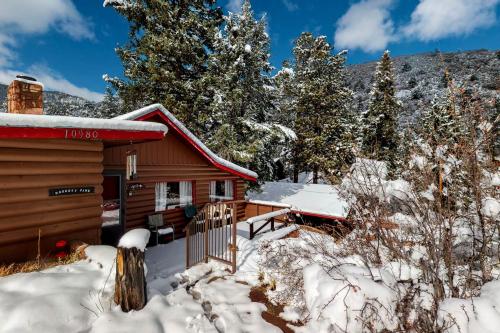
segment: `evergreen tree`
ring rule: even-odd
[[[107,86],[105,92],[103,100],[99,104],[99,108],[98,106],[99,112],[98,117],[108,119],[112,118],[120,114],[120,111],[122,107],[118,97],[113,94],[113,89],[109,86]]]
[[[213,47],[213,42],[221,22],[222,16],[221,8],[215,7],[215,0],[110,0],[105,3],[111,5],[130,22],[129,42],[115,49],[124,67],[124,79],[104,77],[118,92],[125,104],[125,109],[131,109],[145,104],[159,102],[172,112],[192,130],[199,135],[207,103],[208,99],[206,95],[203,78],[207,70],[207,58]]]
[[[272,179],[272,169],[270,162],[281,151],[274,145],[270,145],[269,142],[279,142],[283,132],[278,128],[269,124],[271,112],[273,108],[271,92],[273,88],[270,73],[272,68],[269,62],[269,37],[265,31],[265,19],[256,20],[249,0],[243,2],[241,13],[230,13],[224,17],[224,29],[216,36],[214,44],[214,51],[209,60],[209,75],[207,82],[213,96],[210,106],[210,113],[209,132],[213,134],[208,139],[208,145],[221,156],[229,160],[249,167],[257,171],[262,179],[267,180]]]
[[[272,78],[275,86],[274,95],[274,103],[275,111],[272,115],[272,119],[276,122],[285,126],[293,128],[296,118],[296,97],[294,82],[294,73],[293,69],[289,63],[285,61],[282,66],[281,70]]]
[[[273,121],[284,126],[291,129],[295,128],[296,114],[296,91],[294,83],[294,70],[286,60],[282,65],[282,69],[272,78],[275,86],[273,100],[275,109],[272,115]],[[294,132],[288,141],[289,143],[283,151],[280,161],[283,174],[284,177],[291,177],[296,183],[298,180],[299,165],[300,167],[301,165],[299,157],[295,148],[296,144],[296,136]]]
[[[460,113],[456,106],[453,85],[447,70],[444,74],[447,90],[446,95],[440,98],[435,98],[432,106],[424,111],[421,118],[421,122],[422,126],[420,135],[430,146],[447,145],[451,148],[453,146],[458,143],[464,133],[464,127],[462,118]]]
[[[389,51],[385,51],[376,69],[368,110],[363,115],[363,151],[366,156],[375,159],[389,162],[390,166],[394,167],[395,159],[398,147],[397,121],[400,104],[395,96],[395,83],[392,62],[390,58]]]
[[[470,105],[470,99],[463,94],[457,94],[446,70],[444,75],[447,83],[447,93],[443,96],[435,98],[432,106],[428,108],[422,113],[420,121],[421,125],[417,133],[419,140],[415,150],[420,156],[425,156],[428,161],[428,168],[432,171],[435,185],[439,190],[440,204],[445,205],[453,205],[467,197],[471,197],[470,193],[464,196],[470,184],[466,185],[468,176],[466,168],[460,168],[459,156],[467,155],[464,149],[471,143],[467,131],[475,126],[467,123],[476,122],[471,114],[466,116],[463,111],[474,109]],[[458,96],[465,104],[461,105],[456,99]],[[447,191],[453,187],[453,191]],[[454,184],[450,183],[453,178]]]
[[[225,120],[233,124],[237,123],[237,119],[251,119],[264,122],[271,107],[271,95],[268,88],[272,85],[269,73],[272,69],[269,60],[269,50],[270,40],[268,35],[265,31],[266,27],[265,19],[256,20],[249,0],[245,0],[242,6],[241,13],[231,13],[224,17],[224,30],[215,37],[214,52],[210,59],[210,69],[214,79],[216,97],[211,106],[218,120]]]
[[[336,55],[332,55],[332,48],[324,36],[315,38],[311,33],[302,33],[296,41],[293,51],[294,57],[294,78],[296,105],[296,115],[295,130],[297,137],[294,149],[295,162],[301,164],[301,168],[306,168],[313,171],[313,182],[317,184],[319,172],[323,172],[325,176],[339,176],[343,170],[352,160],[355,135],[355,123],[353,114],[350,108],[352,93],[345,85],[345,57],[343,52]]]

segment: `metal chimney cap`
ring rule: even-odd
[[[24,79],[25,80],[37,82],[36,78],[25,75],[21,75],[19,74],[15,76],[17,77],[16,78]]]

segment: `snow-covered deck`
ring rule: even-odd
[[[255,191],[248,193],[248,202],[257,205],[267,205],[275,207],[290,208],[293,212],[308,215],[330,218],[346,218],[348,211],[348,205],[346,201],[342,199],[336,186],[325,184],[307,184],[279,182],[265,182],[262,186],[260,191]]]

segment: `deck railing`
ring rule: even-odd
[[[237,212],[238,204],[244,203],[244,200],[212,203],[208,203],[203,206],[185,228],[186,232],[186,267],[189,268],[201,262],[207,262],[210,258],[230,265],[233,273],[236,271],[236,258]]]

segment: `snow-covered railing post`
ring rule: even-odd
[[[145,229],[135,229],[128,232],[120,239],[117,250],[116,265],[115,292],[114,297],[115,303],[120,305],[122,310],[125,312],[132,310],[139,310],[143,308],[147,301],[145,270],[144,262],[145,258],[144,252],[150,236],[150,232]]]

